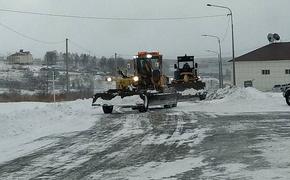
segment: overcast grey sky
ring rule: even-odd
[[[220,17],[174,21],[116,21],[61,18],[19,14],[4,12],[0,12],[0,22],[24,34],[43,41],[64,41],[66,37],[79,44],[90,51],[97,56],[105,55],[110,56],[116,52],[123,55],[133,55],[137,52],[143,50],[157,50],[164,54],[165,58],[173,58],[179,55],[187,54],[200,57],[211,55],[204,50],[217,50],[218,47],[215,39],[201,37],[202,34],[209,34],[219,36],[226,39],[222,42],[223,56],[230,56],[231,48],[231,37],[228,17]],[[227,10],[205,6],[208,3],[222,5],[230,7],[234,14],[234,26],[237,56],[264,45],[268,43],[266,37],[269,32],[275,32],[279,34],[283,41],[290,41],[290,13],[289,9],[290,5],[290,0],[172,0],[0,0],[0,9],[9,9],[27,11],[87,16],[110,17],[147,18],[170,17],[205,16],[209,15],[226,14]],[[65,43],[51,45],[38,43],[22,37],[0,26],[0,54],[5,55],[23,49],[31,51],[35,57],[42,57],[47,50],[52,50],[65,51]],[[69,48],[71,52],[85,52],[83,49],[71,44]]]

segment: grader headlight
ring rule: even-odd
[[[152,58],[152,55],[151,54],[147,54],[146,56],[148,59]]]
[[[138,76],[134,76],[133,78],[134,82],[138,82],[139,81],[139,77]]]
[[[112,78],[111,77],[107,77],[106,81],[111,82],[112,80]]]

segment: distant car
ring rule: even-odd
[[[278,85],[274,85],[272,89],[273,92],[283,92],[285,88],[289,87],[290,86],[290,82],[289,84],[284,84],[280,85],[280,84]]]
[[[278,84],[280,85],[274,85],[272,89],[273,92],[281,92],[282,85]]]
[[[290,107],[290,84],[285,85],[287,86],[282,86],[281,91],[283,92],[283,96],[285,97],[286,102]]]

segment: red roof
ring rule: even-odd
[[[280,42],[278,43],[272,43],[260,48],[243,55],[236,58],[235,57],[235,61],[264,61],[283,60],[290,60],[290,42]]]

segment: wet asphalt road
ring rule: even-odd
[[[35,141],[49,140],[53,139],[54,143],[49,144],[26,155],[0,165],[0,179],[290,179],[290,112],[240,114],[236,115],[217,115],[209,113],[195,112],[188,113],[176,112],[173,108],[164,110],[153,110],[147,113],[141,114],[134,112],[121,113],[103,116],[93,127],[85,131],[46,137],[41,138]]]

